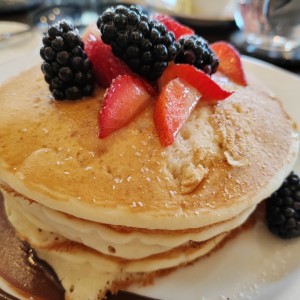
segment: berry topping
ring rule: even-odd
[[[151,96],[148,91],[150,89],[145,84],[145,82],[134,76],[128,75],[120,75],[113,80],[111,85],[106,92],[103,105],[99,115],[99,126],[100,128],[99,137],[104,138],[127,124],[136,116],[144,110],[151,100]]]
[[[266,220],[269,230],[276,235],[282,238],[287,239],[296,237],[300,237],[300,178],[293,172],[292,171],[288,177],[285,180],[280,188],[269,197],[266,201]]]
[[[40,55],[44,61],[41,67],[43,73],[44,73],[46,82],[49,84],[49,88],[54,98],[58,100],[76,100],[92,94],[94,85],[94,79],[92,71],[92,65],[83,48],[84,46],[77,29],[76,29],[69,23],[65,21],[61,21],[60,23],[49,27],[48,33],[43,37],[43,46],[40,50]]]
[[[206,74],[200,70],[191,65],[185,64],[173,64],[168,67],[163,74],[159,80],[158,84],[161,90],[169,81],[176,78],[180,78],[184,80],[199,91],[202,100],[223,100],[232,94],[224,90]]]
[[[160,77],[170,61],[174,60],[178,50],[178,46],[173,33],[168,31],[164,25],[155,20],[149,20],[148,16],[143,13],[138,7],[134,6],[127,7],[120,5],[107,9],[98,19],[97,25],[101,32],[103,42],[107,44],[111,45],[113,53],[124,61],[133,71],[150,80],[154,80]]]
[[[232,45],[226,42],[220,41],[214,43],[210,45],[211,49],[213,50],[220,61],[219,65],[218,70],[225,75],[231,80],[239,85],[246,86],[247,84],[246,78],[243,69],[242,64],[239,53]]]
[[[154,112],[154,122],[160,141],[163,146],[167,146],[171,145],[174,141],[177,134],[188,118],[194,108],[198,102],[201,96],[199,92],[193,87],[180,78],[176,78],[168,82],[163,88],[157,100]]]
[[[201,37],[197,35],[193,35],[191,36],[184,36],[179,39],[180,49],[178,54],[175,60],[176,63],[184,63],[192,65],[208,74],[212,74],[216,72],[219,64],[219,60],[218,59],[210,48],[207,41]]]
[[[93,65],[93,70],[97,83],[101,86],[105,88],[109,87],[113,79],[119,75],[130,74],[134,74],[131,70],[124,62],[114,55],[112,51],[111,46],[103,43],[100,36],[100,32],[95,23],[88,27],[85,32],[83,36],[84,46],[86,52]]]
[[[157,13],[152,16],[153,20],[154,19],[165,25],[168,30],[174,33],[176,40],[185,35],[192,35],[195,33],[194,30],[180,23],[168,15],[162,14]]]

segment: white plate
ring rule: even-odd
[[[299,253],[300,245],[300,238],[288,241],[281,240],[271,235],[264,224],[258,223],[254,228],[244,232],[235,238],[209,257],[199,261],[190,266],[178,270],[165,277],[156,280],[154,285],[143,288],[133,287],[129,290],[143,295],[164,300],[244,300],[298,300],[300,293],[300,257]],[[300,119],[300,107],[298,99],[300,81],[300,77],[255,59],[244,57],[243,62],[247,72],[252,72],[268,86],[283,102],[288,111],[298,123]],[[0,83],[40,60],[36,56],[31,56],[26,60],[20,59],[1,65]],[[300,174],[300,163],[299,158],[295,170]]]
[[[8,63],[12,63],[17,60],[19,61],[20,59],[29,63],[31,62],[31,57],[37,56],[38,50],[41,44],[41,35],[37,30],[31,29],[27,24],[16,22],[4,21],[0,21],[0,34],[4,34],[9,32],[12,33],[12,38],[3,40],[0,43],[0,67],[1,65],[0,80],[6,74],[2,74],[8,69],[2,67],[2,65]],[[16,72],[19,69],[15,68]],[[9,77],[11,74],[9,72]]]

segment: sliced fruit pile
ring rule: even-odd
[[[151,19],[139,8],[135,6],[127,7],[120,5],[107,9],[99,18],[97,23],[89,26],[82,37],[84,46],[82,57],[87,57],[93,66],[93,74],[98,85],[107,88],[102,107],[99,113],[99,138],[105,138],[117,130],[125,126],[139,114],[151,101],[155,101],[154,118],[154,124],[162,145],[167,146],[172,144],[181,128],[184,124],[200,99],[210,101],[224,100],[232,94],[224,90],[209,76],[218,70],[235,83],[246,86],[246,82],[239,55],[232,46],[224,42],[220,42],[209,46],[206,40],[195,34],[192,29],[181,24],[169,16],[156,13]],[[73,77],[76,72],[73,68],[72,61],[67,62]],[[68,48],[64,48],[64,52],[68,52]],[[51,63],[48,72],[51,68]]]

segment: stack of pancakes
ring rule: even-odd
[[[41,73],[37,66],[5,84],[0,90],[0,186],[4,195],[7,216],[21,238],[27,240],[42,258],[54,268],[66,291],[66,299],[101,299],[108,290],[114,291],[136,281],[146,282],[162,272],[188,263],[208,253],[223,241],[232,230],[242,225],[259,203],[277,189],[292,169],[298,153],[299,141],[295,125],[275,98],[251,77],[247,87],[236,86],[217,73],[214,78],[224,89],[234,90],[234,94],[224,101],[214,102],[200,102],[178,135],[174,144],[166,148],[161,146],[153,124],[153,103],[131,123],[105,139],[98,139],[98,114],[103,98],[103,90],[98,90],[94,96],[77,102],[59,102],[53,100]]]

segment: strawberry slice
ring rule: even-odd
[[[103,43],[100,36],[100,32],[96,25],[97,24],[91,24],[86,30],[83,35],[84,48],[89,58],[93,65],[93,71],[95,75],[96,80],[99,85],[105,88],[109,87],[113,79],[119,75],[130,74],[134,74],[127,65],[117,57],[112,52],[111,46]]]
[[[206,100],[224,100],[233,93],[224,90],[215,82],[207,75],[202,71],[189,64],[172,64],[174,65],[169,65],[162,75],[159,79],[158,85],[161,90],[167,83],[173,79],[178,78],[184,79],[188,83],[198,90],[201,95],[201,99]]]
[[[218,70],[234,82],[240,85],[245,86],[247,85],[245,74],[243,70],[242,64],[239,53],[232,45],[228,43],[223,41],[219,41],[212,44],[210,46],[212,50],[219,59],[220,63],[219,62]]]
[[[148,92],[143,81],[141,81],[138,77],[126,74],[127,75],[120,75],[114,79],[105,94],[104,101],[102,109],[99,113],[99,126],[100,128],[99,137],[104,138],[112,133],[128,124],[132,119],[145,109],[151,100],[151,96]]]
[[[158,97],[155,107],[154,112],[154,121],[155,127],[159,137],[160,141],[163,146],[167,146],[171,145],[174,141],[176,136],[181,128],[188,118],[194,108],[198,102],[201,96],[199,92],[193,87],[180,78],[175,78],[167,83],[163,88],[161,92]]]
[[[155,13],[152,18],[164,24],[168,30],[173,32],[175,36],[176,40],[185,35],[192,35],[195,33],[194,30],[180,23],[171,17],[167,15],[163,14]]]

